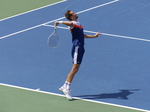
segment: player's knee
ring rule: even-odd
[[[80,68],[75,68],[74,71],[77,72],[78,72],[78,69]]]
[[[78,72],[79,68],[80,67],[74,67],[73,69],[73,73],[74,71],[75,73]]]

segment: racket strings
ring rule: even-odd
[[[58,47],[59,43],[59,38],[57,34],[55,33],[51,35],[50,36],[48,39],[48,45],[53,48],[54,48]]]

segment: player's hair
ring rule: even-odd
[[[72,21],[71,17],[73,15],[69,13],[72,11],[68,10],[67,10],[65,14],[66,19],[70,20],[71,21]]]

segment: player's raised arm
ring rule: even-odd
[[[54,23],[54,26],[58,26],[59,24],[63,24],[69,26],[69,27],[73,27],[73,23],[70,21],[58,21]]]

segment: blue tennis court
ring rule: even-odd
[[[1,73],[0,83],[33,89],[33,90],[40,89],[40,90],[52,93],[61,94],[58,89],[63,84],[66,77],[72,66],[71,55],[71,35],[66,26],[60,25],[57,30],[60,40],[59,48],[53,49],[47,46],[47,38],[53,31],[53,25],[56,20],[66,21],[64,14],[67,9],[72,10],[78,13],[80,23],[82,24],[86,34],[94,34],[99,31],[103,33],[99,38],[93,39],[85,39],[85,53],[82,65],[72,84],[72,96],[85,99],[117,105],[124,106],[131,108],[140,109],[144,111],[150,110],[150,96],[149,98],[150,90],[150,68],[150,59],[149,61],[150,53],[149,51],[150,47],[150,26],[150,1],[148,0],[91,0],[84,1],[82,0],[65,0],[49,6],[13,17],[1,20],[0,23],[0,53],[1,51],[0,60],[1,65],[0,69]]]

